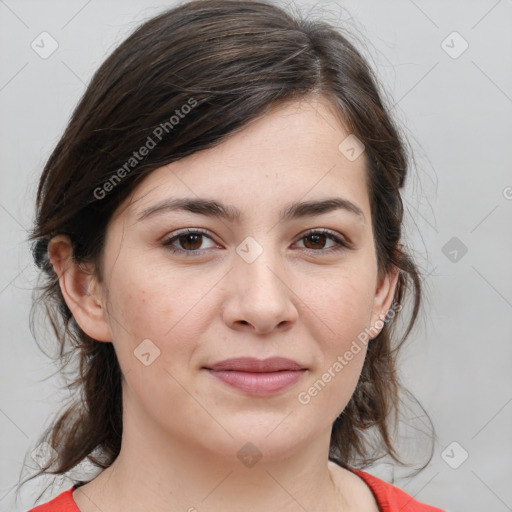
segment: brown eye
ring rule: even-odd
[[[182,248],[186,250],[198,250],[201,246],[203,234],[187,234],[186,235],[182,235],[177,238]]]
[[[308,247],[307,243],[305,248],[312,249],[323,249],[325,245],[327,237],[323,234],[313,234],[303,238],[305,239],[303,240],[309,240],[310,244],[311,242],[312,247]]]
[[[349,245],[346,243],[333,233],[327,230],[316,230],[305,234],[299,239],[305,241],[304,245],[307,250],[313,252],[327,253],[333,251],[345,250]],[[329,247],[325,248],[325,244],[330,240],[335,243]]]
[[[201,247],[207,239],[212,242],[211,248],[215,245],[210,236],[205,232],[199,229],[188,229],[166,239],[161,244],[173,253],[179,253],[188,256],[201,255],[205,249]]]

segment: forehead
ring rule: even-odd
[[[366,180],[366,160],[364,152],[356,158],[348,158],[344,146],[350,134],[333,112],[333,108],[324,97],[310,97],[284,104],[250,123],[213,148],[201,151],[151,172],[136,188],[128,206],[128,213],[134,221],[159,202],[180,197],[216,199],[233,206],[239,219],[246,209],[262,215],[271,210],[283,215],[283,206],[299,201],[312,201],[329,197],[341,197],[358,206],[365,216],[369,214]]]

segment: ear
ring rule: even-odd
[[[90,266],[76,263],[73,258],[71,241],[68,236],[58,235],[51,240],[48,245],[48,254],[54,269],[59,278],[59,283],[62,293],[67,305],[71,311],[75,320],[82,330],[92,338],[98,341],[112,341],[112,337],[103,298],[100,294],[101,290]]]
[[[391,265],[389,271],[378,281],[374,299],[374,303],[372,311],[371,320],[372,332],[376,333],[374,337],[378,335],[384,326],[383,321],[388,311],[392,306],[399,275],[399,268],[394,265]]]

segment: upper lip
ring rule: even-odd
[[[295,361],[287,358],[277,357],[268,358],[263,360],[251,357],[240,357],[238,358],[233,358],[221,361],[205,368],[216,371],[229,370],[251,372],[274,372],[288,370],[302,370],[307,369]]]

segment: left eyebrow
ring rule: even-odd
[[[139,222],[155,215],[171,211],[185,211],[201,215],[217,218],[221,218],[231,222],[239,221],[243,216],[241,211],[233,205],[227,205],[215,200],[199,198],[170,198],[161,201],[154,205],[144,209],[138,217],[136,222]],[[349,200],[339,197],[334,197],[321,200],[302,202],[294,202],[287,205],[281,210],[279,215],[280,221],[287,221],[310,216],[318,216],[330,212],[341,209],[358,216],[363,223],[367,222],[361,208]]]

